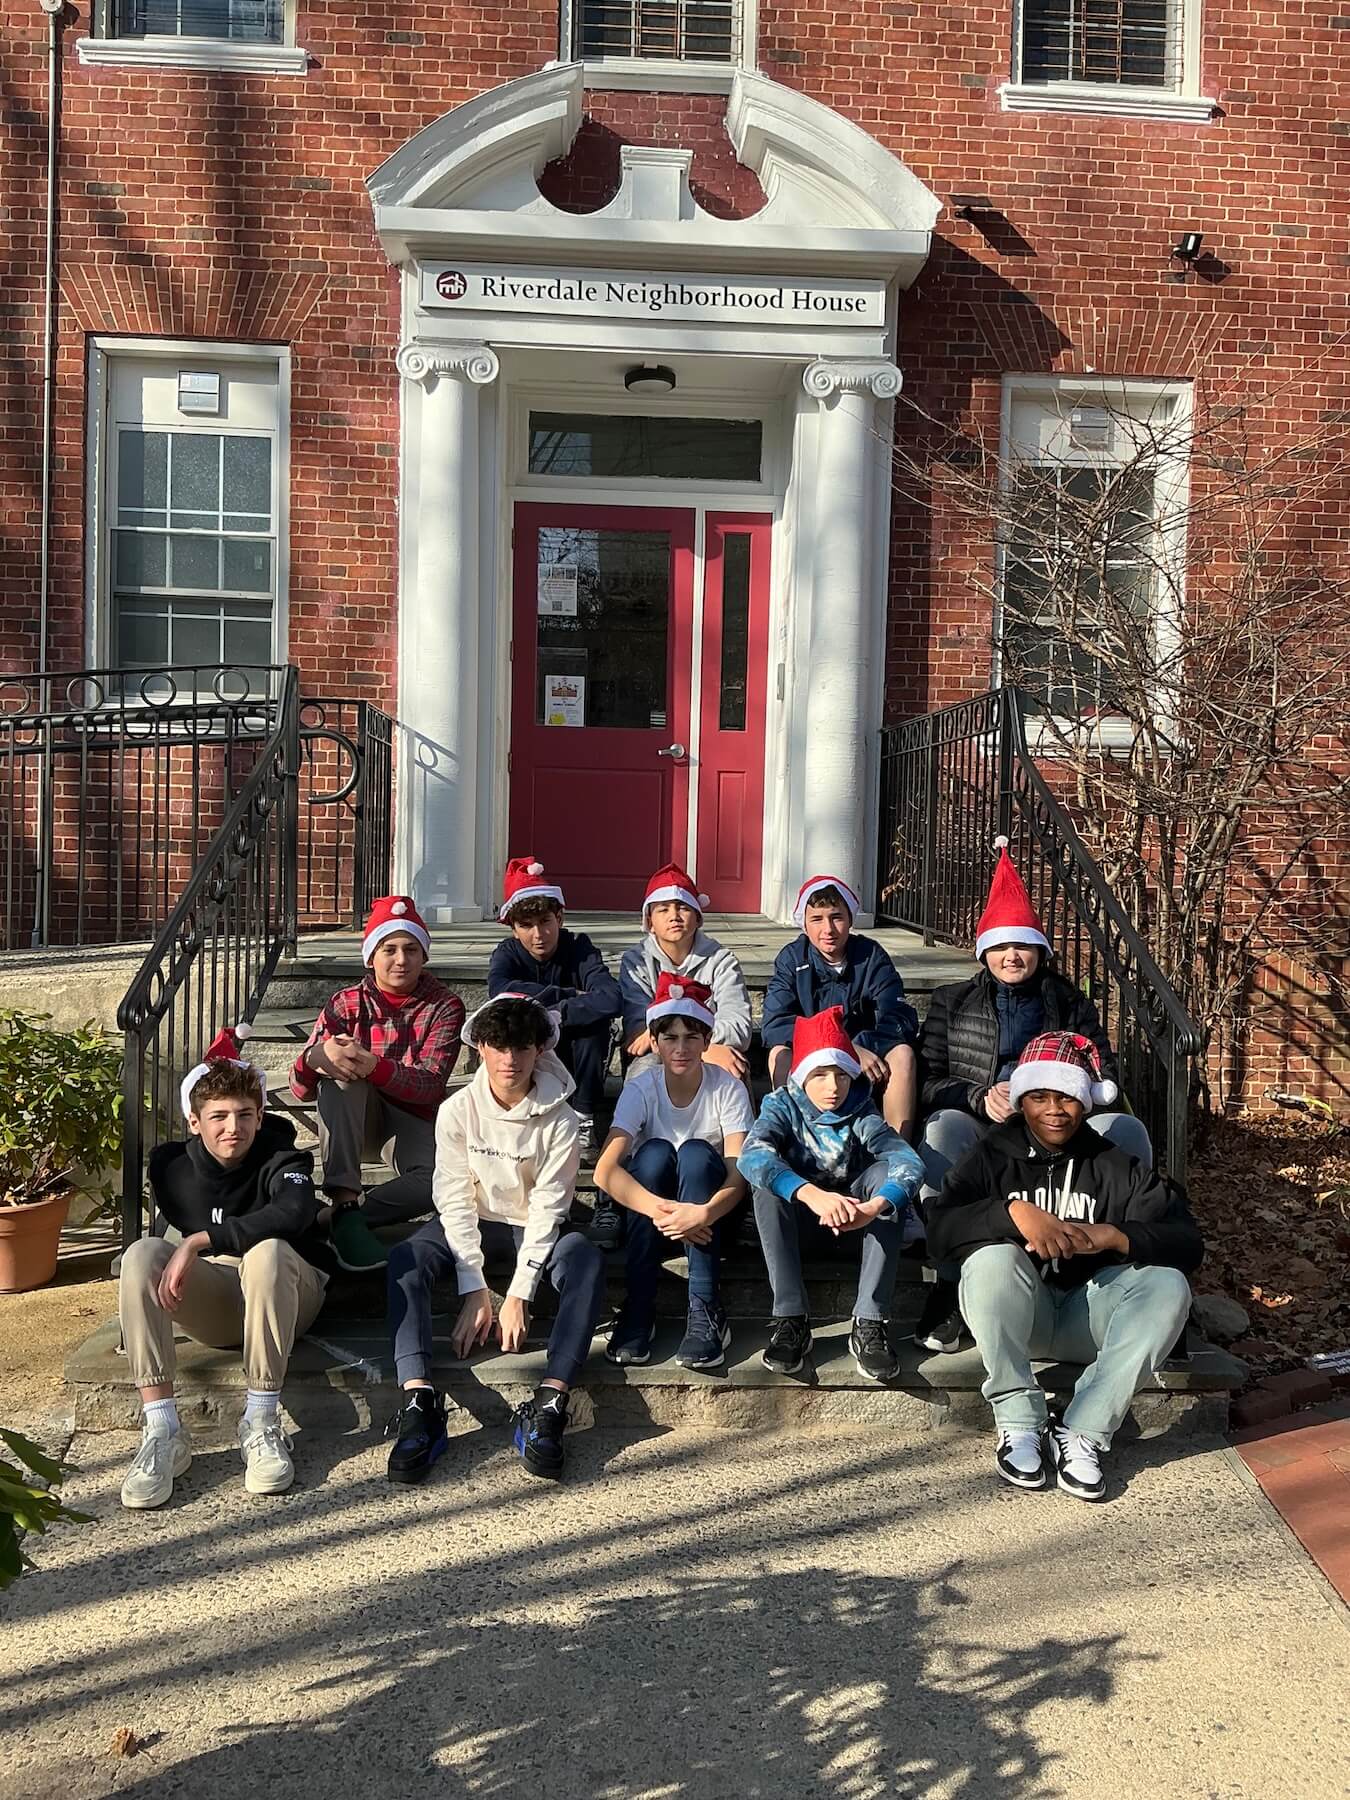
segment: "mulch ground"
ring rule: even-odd
[[[1196,1281],[1197,1292],[1225,1293],[1244,1307],[1251,1321],[1249,1333],[1230,1347],[1260,1375],[1302,1365],[1310,1354],[1350,1348],[1350,1130],[1303,1115],[1231,1117],[1214,1121],[1203,1141],[1192,1153],[1189,1182],[1192,1205],[1206,1237],[1207,1255]]]

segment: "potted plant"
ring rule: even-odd
[[[107,1199],[112,1181],[99,1178],[119,1161],[122,1131],[121,1053],[117,1041],[92,1023],[74,1031],[52,1030],[44,1017],[4,1011],[0,1016],[0,1292],[22,1291],[44,1284],[55,1273],[59,1240],[73,1191],[91,1188]]]
[[[23,1549],[23,1539],[31,1533],[43,1534],[51,1523],[92,1523],[92,1516],[69,1508],[50,1489],[62,1480],[63,1467],[26,1438],[10,1430],[0,1429],[0,1441],[16,1462],[0,1459],[0,1592],[12,1584],[31,1564]]]

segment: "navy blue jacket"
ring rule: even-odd
[[[795,1020],[835,1005],[843,1006],[846,1028],[857,1046],[882,1056],[898,1044],[914,1045],[917,1037],[917,1016],[905,998],[902,980],[888,954],[879,943],[855,932],[845,942],[845,970],[836,973],[811,945],[804,931],[778,954],[764,999],[761,1036],[764,1046],[791,1045]]]
[[[560,1012],[563,1032],[590,1031],[620,1016],[623,1002],[618,983],[608,970],[602,956],[586,934],[561,929],[553,957],[541,964],[514,935],[506,937],[493,952],[488,971],[488,994],[490,999],[507,990],[525,993]]]

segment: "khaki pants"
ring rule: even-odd
[[[392,1224],[421,1218],[432,1212],[432,1183],[435,1160],[435,1123],[387,1100],[368,1080],[342,1081],[324,1077],[320,1082],[317,1100],[319,1145],[325,1191],[363,1189],[362,1162],[379,1160],[395,1171],[395,1178],[364,1191],[362,1214],[369,1225]]]
[[[178,1312],[169,1314],[157,1298],[158,1281],[177,1247],[158,1237],[137,1240],[123,1254],[119,1286],[119,1314],[132,1379],[138,1388],[171,1384],[175,1375],[174,1325],[198,1342],[223,1349],[241,1346],[248,1387],[257,1392],[281,1392],[294,1339],[314,1321],[323,1303],[327,1279],[285,1241],[267,1238],[242,1257],[199,1255],[185,1286]]]

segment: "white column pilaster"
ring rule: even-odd
[[[885,534],[889,529],[889,508],[878,518],[879,496],[889,490],[878,478],[879,460],[890,461],[892,402],[902,386],[899,370],[887,361],[842,359],[814,362],[803,371],[803,390],[818,402],[812,542],[811,614],[807,642],[806,732],[801,751],[806,771],[801,832],[804,871],[834,872],[866,894],[873,869],[873,769],[885,631]]]
[[[400,635],[398,647],[400,751],[397,770],[396,889],[411,893],[430,922],[446,923],[481,916],[476,862],[480,667],[479,501],[482,389],[496,380],[500,366],[496,354],[485,344],[431,345],[409,342],[396,355],[403,386],[403,405]]]

